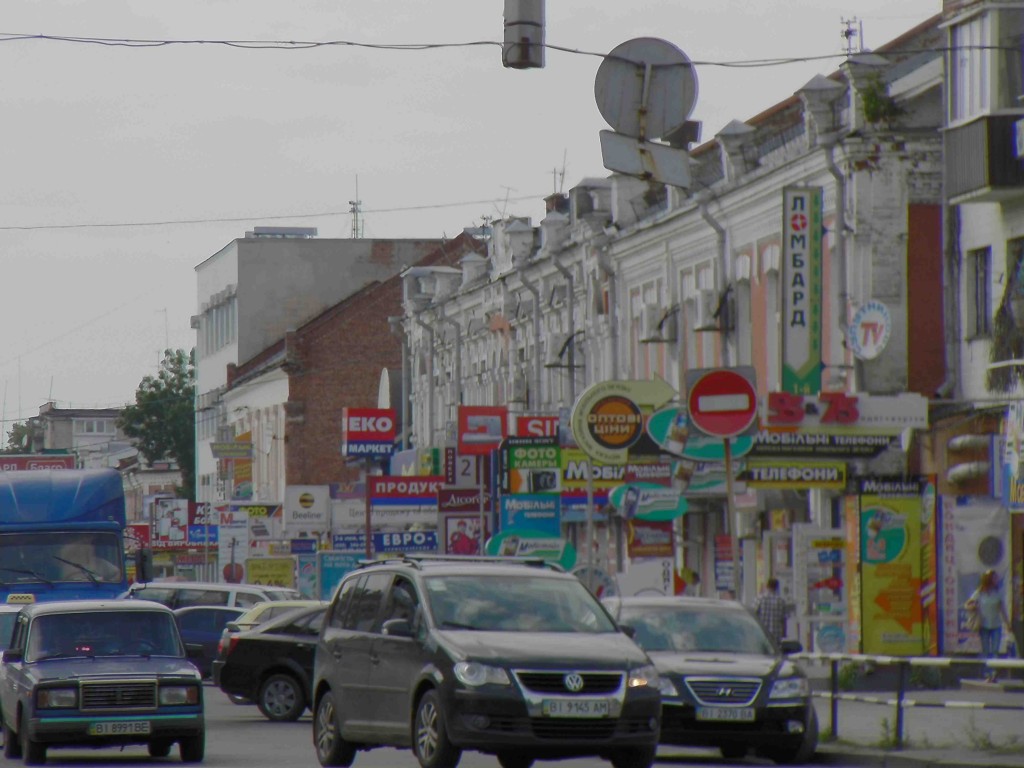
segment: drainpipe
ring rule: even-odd
[[[700,199],[700,213],[705,222],[715,231],[716,235],[719,267],[716,271],[716,284],[715,288],[719,298],[723,297],[729,274],[727,252],[726,229],[718,221],[713,218],[708,209],[709,197],[704,194]],[[722,363],[722,367],[730,367],[730,359],[727,330],[721,327],[721,318],[719,328]]]
[[[838,235],[836,243],[836,261],[838,282],[839,320],[838,326],[841,330],[844,341],[844,349],[848,326],[850,301],[847,248],[847,232],[851,230],[846,219],[847,197],[847,186],[845,177],[835,161],[836,141],[833,139],[825,145],[826,166],[835,181],[836,191],[836,205],[838,224]],[[851,391],[856,392],[860,390],[861,378],[861,366],[859,361],[854,357],[853,368],[853,379]]]
[[[534,374],[535,396],[530,398],[532,409],[539,412],[541,405],[541,386],[542,362],[540,344],[541,323],[540,308],[540,293],[536,285],[528,280],[524,272],[520,270],[520,279],[523,286],[532,294],[534,299],[533,318],[534,352]]]
[[[427,446],[432,446],[434,438],[435,387],[434,380],[435,361],[434,358],[434,331],[433,327],[423,322],[418,314],[413,316],[414,322],[422,328],[427,333],[429,342],[429,362],[428,385],[428,414],[427,422],[428,426],[427,441]]]
[[[401,374],[401,403],[399,412],[402,428],[400,438],[400,447],[403,451],[408,449],[408,438],[411,426],[409,414],[410,370],[409,359],[410,349],[408,341],[408,337],[403,324],[403,318],[398,316],[388,318],[391,332],[396,335],[400,335],[402,347]]]
[[[610,255],[606,249],[600,248],[596,251],[598,267],[609,282],[609,313],[610,343],[611,379],[616,381],[619,377],[618,332],[616,298],[617,282],[615,272],[612,267]]]
[[[552,256],[552,262],[557,270],[562,274],[566,281],[568,290],[567,306],[568,312],[568,324],[567,328],[569,340],[568,357],[568,362],[570,377],[570,404],[576,402],[575,329],[575,299],[574,278],[571,270],[562,265],[557,256]]]
[[[462,332],[460,323],[453,319],[445,316],[441,307],[439,307],[439,321],[452,327],[455,331],[454,354],[454,370],[453,377],[455,384],[454,402],[457,410],[457,406],[462,404],[462,384],[463,380],[462,359]]]

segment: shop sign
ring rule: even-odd
[[[847,327],[847,346],[857,359],[870,360],[877,358],[885,349],[890,339],[892,328],[892,320],[888,307],[880,301],[871,300],[859,307]]]
[[[639,558],[670,558],[674,556],[673,535],[673,526],[671,521],[653,521],[638,519],[628,520],[627,527],[627,552],[630,559]]]
[[[822,339],[822,284],[823,196],[821,187],[793,187],[783,189],[783,258],[781,279],[783,296],[782,337],[782,388],[786,393],[809,394],[819,391],[821,386]]]
[[[58,469],[75,469],[75,456],[71,455],[5,455],[0,457],[0,471]]]
[[[751,460],[743,476],[750,488],[783,489],[807,489],[814,488],[840,490],[846,488],[846,464],[842,462],[759,461]]]
[[[372,524],[406,528],[410,525],[437,525],[438,493],[444,485],[444,478],[440,476],[422,477],[370,476],[369,484]]]
[[[898,434],[907,429],[928,429],[928,400],[918,393],[905,393],[889,396],[859,394],[853,395],[842,392],[823,392],[816,395],[804,395],[785,392],[772,392],[767,397],[764,424],[769,431],[795,431],[814,434]]]
[[[504,406],[460,406],[458,411],[457,444],[459,455],[480,455],[487,454],[498,447],[507,434],[508,409]]]
[[[846,434],[840,435],[797,432],[772,432],[761,430],[754,441],[749,457],[756,458],[773,456],[831,458],[872,458],[891,448],[900,445],[900,435],[858,434]]]
[[[393,451],[396,432],[395,410],[384,408],[343,408],[341,453],[345,456],[352,457],[364,456],[369,457],[389,456]]]
[[[617,487],[609,493],[609,500],[616,508],[621,516],[628,520],[639,518],[643,520],[662,521],[673,520],[685,514],[687,507],[686,499],[674,488],[644,483],[634,483]]]
[[[646,414],[661,407],[676,395],[676,391],[660,376],[650,380],[628,380],[597,382],[582,393],[573,407],[570,422],[573,437],[577,444],[591,459],[618,466],[627,462],[629,449],[644,437]]]
[[[210,444],[214,459],[237,460],[251,460],[253,457],[253,441],[226,441],[224,442],[213,442]]]

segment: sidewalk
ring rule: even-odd
[[[1019,681],[1000,686],[966,679],[956,687],[908,690],[905,695],[903,741],[899,748],[896,744],[896,687],[884,687],[874,691],[860,691],[856,695],[881,702],[838,700],[837,739],[831,740],[831,702],[827,695],[830,680],[826,677],[814,676],[814,688],[820,695],[815,697],[821,735],[817,760],[823,764],[853,766],[881,766],[885,768],[942,768],[995,766],[1024,768],[1024,688]]]

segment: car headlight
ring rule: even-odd
[[[810,693],[810,687],[806,677],[797,676],[797,677],[784,678],[776,680],[773,685],[770,692],[769,698],[775,699],[784,698],[806,698]]]
[[[40,708],[73,708],[77,707],[78,696],[76,688],[48,688],[37,691],[37,706]]]
[[[486,665],[476,662],[463,661],[455,664],[454,669],[455,676],[462,684],[472,687],[478,687],[486,684],[505,685],[511,685],[510,679],[504,668]]]
[[[185,686],[169,686],[161,687],[159,691],[159,704],[164,706],[187,705],[194,705],[199,703],[199,690],[197,686],[191,685]]]
[[[655,666],[649,665],[630,671],[627,684],[629,688],[652,686],[658,687],[660,684],[660,675]]]

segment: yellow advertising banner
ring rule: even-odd
[[[253,584],[269,586],[296,588],[295,559],[292,557],[268,557],[266,558],[250,558],[246,560],[246,581]]]
[[[873,478],[860,481],[860,546],[862,601],[862,641],[864,653],[901,656],[921,655],[925,652],[924,615],[922,608],[922,560],[921,541],[923,500],[926,478]]]

